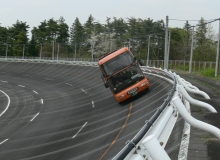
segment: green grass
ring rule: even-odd
[[[201,75],[209,78],[214,78],[215,76],[215,69],[209,68],[201,71]]]

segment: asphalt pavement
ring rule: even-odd
[[[105,88],[100,77],[101,73],[98,67],[45,63],[23,62],[10,62],[0,61],[0,90],[5,92],[10,98],[10,104],[8,108],[7,107],[9,101],[1,91],[0,96],[0,114],[7,108],[4,114],[0,116],[0,160],[15,160],[19,159],[32,160],[64,160],[68,159],[81,160],[107,160],[111,159],[124,147],[126,142],[132,139],[142,127],[148,119],[150,119],[157,109],[164,101],[172,87],[172,84],[154,76],[148,76],[151,85],[150,89],[134,97],[123,104],[119,104],[113,96],[110,90]],[[177,130],[180,136],[183,129],[181,128]],[[179,142],[178,136],[173,139]]]
[[[218,81],[208,78],[201,76],[190,74],[178,73],[179,75],[187,81],[191,83],[202,91],[206,92],[210,97],[210,99],[206,99],[198,95],[190,95],[192,96],[196,99],[207,103],[213,106],[217,111],[217,113],[212,113],[206,109],[196,106],[191,106],[191,115],[195,118],[209,124],[214,126],[220,129],[220,81]],[[187,160],[220,160],[220,141],[217,137],[212,134],[196,128],[191,126],[190,139],[188,150]]]

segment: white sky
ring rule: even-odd
[[[165,23],[166,16],[169,16],[169,19],[192,20],[198,20],[202,17],[206,20],[210,20],[220,18],[220,0],[61,0],[0,0],[0,25],[4,27],[9,27],[16,23],[17,20],[25,22],[30,26],[30,31],[34,26],[36,27],[41,24],[39,23],[54,17],[54,20],[58,20],[60,16],[64,16],[65,21],[70,28],[74,22],[76,17],[78,17],[81,23],[84,24],[88,18],[90,14],[98,21],[104,25],[107,17],[114,17],[126,19],[131,17],[145,19],[149,18],[155,21],[163,19]],[[185,22],[183,21],[169,20],[169,27],[178,27],[182,28]],[[212,25],[216,33],[218,33],[218,27],[219,23],[216,20]],[[189,21],[190,25],[194,25],[198,23],[198,21]]]

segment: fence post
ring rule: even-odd
[[[143,141],[142,143],[145,148],[152,158],[154,160],[171,160],[169,156],[167,154],[163,147],[161,146],[159,142],[154,135],[149,135],[151,136],[146,137]]]

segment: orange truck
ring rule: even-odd
[[[148,80],[145,76],[140,68],[140,62],[138,61],[127,47],[125,47],[118,50],[112,52],[105,55],[100,58],[98,64],[101,71],[102,75],[101,77],[103,81],[106,88],[110,88],[114,96],[119,103],[128,99],[149,88],[150,84]]]

